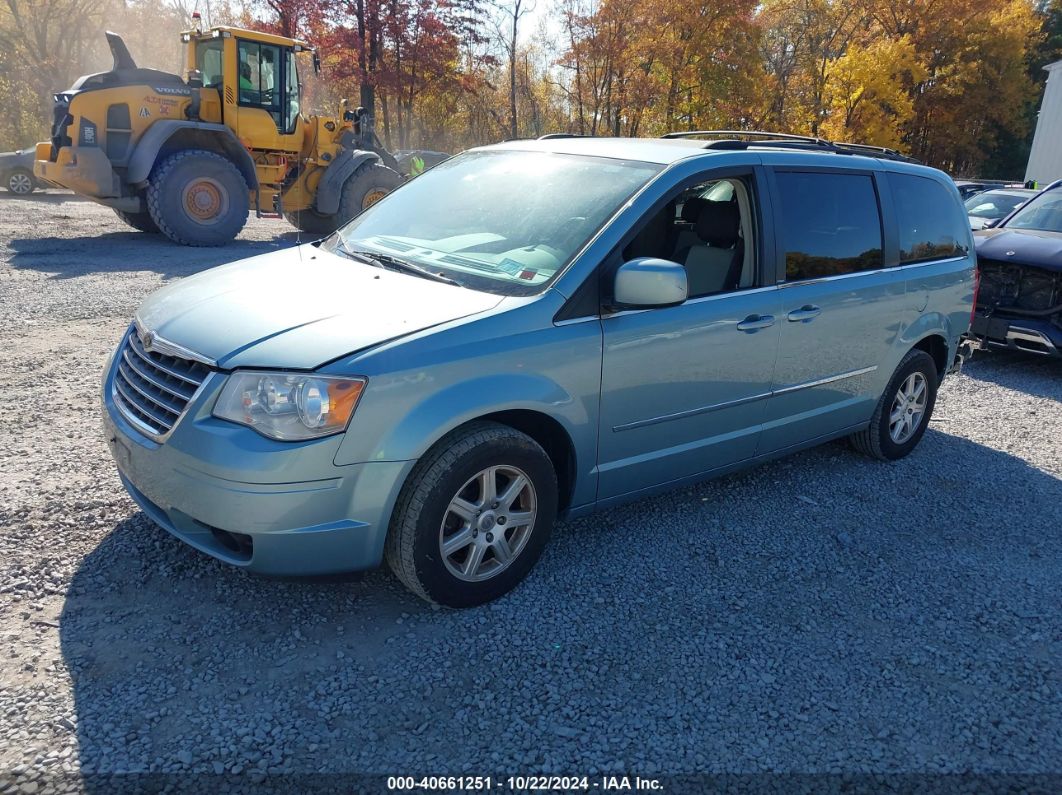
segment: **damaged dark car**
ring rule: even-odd
[[[1062,356],[1062,180],[1058,180],[992,228],[974,233],[980,277],[980,287],[971,331],[988,345],[1009,348],[1047,356]]]

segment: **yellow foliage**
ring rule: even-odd
[[[927,71],[919,61],[911,38],[905,35],[897,39],[879,39],[866,45],[852,44],[843,55],[828,62],[825,72],[825,117],[820,128],[823,135],[834,140],[851,141],[893,148],[905,148],[902,141],[903,127],[914,115],[914,101],[907,88],[926,79]]]

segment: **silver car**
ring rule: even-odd
[[[999,221],[1037,195],[1038,191],[1023,189],[998,189],[981,192],[967,199],[964,203],[969,219],[970,228],[975,231],[994,226]]]
[[[414,593],[439,603],[463,607],[496,598],[520,583],[538,558],[558,517],[575,517],[845,436],[870,456],[896,460],[911,452],[927,428],[938,386],[958,355],[976,292],[971,235],[957,190],[942,172],[911,164],[788,142],[552,138],[484,147],[448,160],[401,187],[326,240],[216,268],[162,289],[143,304],[106,368],[102,394],[107,439],[128,492],[155,522],[204,553],[255,572],[290,574],[338,572],[387,564]]]
[[[35,157],[35,148],[0,153],[0,182],[8,192],[16,196],[26,196],[42,186],[35,177],[33,171],[33,165]]]

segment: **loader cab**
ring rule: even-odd
[[[310,50],[304,43],[270,34],[219,27],[201,33],[195,32],[183,34],[188,47],[187,67],[201,72],[204,88],[218,91],[222,120],[251,150],[299,152],[303,143],[300,84],[296,60],[296,53]]]

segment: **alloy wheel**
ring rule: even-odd
[[[458,579],[471,582],[487,580],[507,569],[523,550],[530,538],[537,514],[537,496],[530,478],[521,470],[513,466],[502,465],[485,468],[468,480],[452,498],[444,515],[439,534],[439,549],[447,570]]]
[[[33,184],[32,180],[27,174],[17,173],[10,177],[8,183],[8,187],[11,192],[16,195],[26,195],[32,192],[33,188]]]
[[[920,426],[925,415],[929,391],[926,376],[920,372],[913,372],[903,381],[894,398],[889,419],[889,429],[890,437],[895,444],[902,444],[910,439]]]

